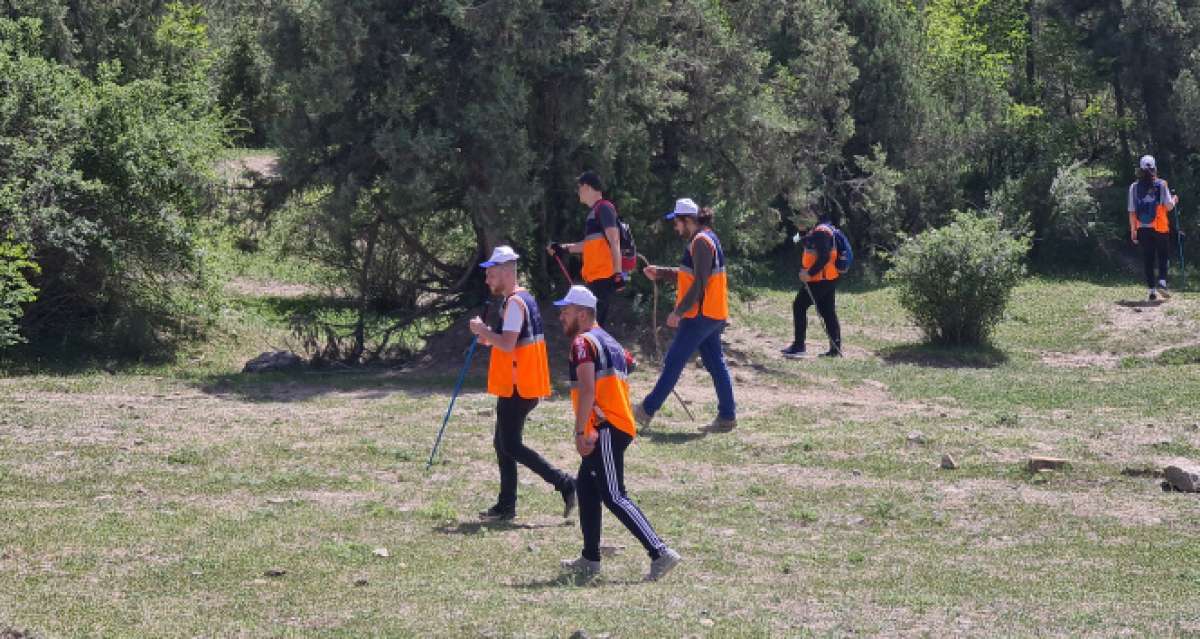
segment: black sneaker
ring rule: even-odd
[[[820,354],[819,357],[838,358],[842,357],[842,353],[838,349],[832,348],[830,350]]]
[[[569,518],[577,504],[576,491],[573,480],[561,493],[564,504],[563,514],[563,518]]]
[[[791,359],[797,359],[803,357],[806,352],[804,346],[793,344],[779,352],[786,358]]]
[[[508,521],[515,518],[515,508],[507,507],[501,507],[498,503],[489,508],[479,512],[480,519],[484,521]]]
[[[1151,288],[1150,290],[1149,288],[1148,299],[1150,301],[1156,301],[1158,298],[1157,294],[1155,289]]]

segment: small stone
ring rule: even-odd
[[[373,554],[378,557],[385,558],[390,557],[390,553],[388,549],[384,547],[378,547],[373,550]]]
[[[289,498],[277,497],[267,498],[267,504],[278,505],[285,504],[291,501]]]
[[[1167,481],[1173,488],[1179,491],[1193,493],[1200,492],[1200,466],[1181,463],[1167,466],[1164,470],[1164,474]]]
[[[70,454],[69,453],[68,451],[54,451],[50,454],[55,457],[64,457]]]
[[[708,618],[703,618],[699,621],[701,625],[707,627],[711,627],[715,625],[715,623],[712,619]]]
[[[851,475],[855,477],[859,477],[862,476],[862,471],[858,469],[852,469],[851,471]]]
[[[263,574],[268,577],[281,577],[287,574],[288,571],[284,569],[273,568],[265,571]]]
[[[354,585],[357,587],[363,587],[369,584],[368,580],[364,578],[359,578],[354,581]]]
[[[202,576],[202,571],[192,571],[190,574],[191,576],[196,577]]]
[[[911,431],[907,436],[907,441],[911,443],[920,444],[925,444],[927,440],[925,436],[922,432],[918,431]]]
[[[133,441],[133,445],[138,446],[144,445],[147,442],[143,439],[136,439]]]
[[[949,453],[944,453],[941,459],[940,468],[947,470],[954,470],[958,469],[958,465],[956,461]]]
[[[1048,470],[1063,469],[1069,464],[1068,460],[1060,458],[1037,456],[1031,456],[1028,461],[1027,467],[1032,472],[1037,472],[1043,470]]]
[[[570,639],[590,639],[590,635],[584,630],[581,629],[576,631],[571,635],[570,634]]]
[[[95,496],[94,501],[99,502],[111,501],[113,498],[113,496],[109,494]]]
[[[532,553],[536,553],[538,549],[536,545],[532,544],[528,544],[527,547],[527,551]]]
[[[257,578],[251,581],[255,585],[265,585],[269,583],[266,579]]]

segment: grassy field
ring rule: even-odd
[[[1200,298],[1188,293],[1159,306],[1141,305],[1137,286],[1062,280],[1033,280],[1018,289],[992,349],[957,354],[923,347],[888,289],[838,293],[848,357],[841,361],[777,359],[789,337],[791,292],[763,289],[752,303],[739,303],[727,341],[740,405],[740,426],[733,434],[700,438],[676,404],[666,404],[655,431],[639,439],[627,455],[628,491],[685,561],[663,583],[641,583],[649,560],[607,513],[604,543],[619,546],[596,583],[582,586],[559,575],[558,561],[579,553],[578,522],[562,520],[558,496],[523,469],[516,523],[480,526],[473,514],[496,497],[491,398],[483,393],[481,361],[456,408],[441,462],[426,474],[425,459],[448,401],[456,361],[429,369],[351,374],[239,375],[240,363],[262,350],[277,321],[267,309],[285,307],[268,286],[242,286],[212,343],[168,367],[0,377],[0,623],[41,636],[486,636],[565,637],[580,629],[594,637],[930,635],[979,636],[1200,636],[1200,498],[1162,491],[1151,471],[1178,457],[1200,460],[1200,366],[1166,349],[1200,345]],[[567,399],[561,392],[532,413],[525,439],[557,464],[575,468]],[[692,368],[679,388],[703,422],[715,415],[715,399],[703,370]],[[1067,457],[1071,466],[1060,472],[1029,474],[1023,464],[1032,453]],[[634,375],[635,400],[650,389],[655,371],[648,365]],[[813,316],[810,351],[825,338]],[[957,471],[938,468],[944,452],[958,460]]]

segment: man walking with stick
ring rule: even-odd
[[[807,310],[814,304],[824,324],[830,344],[829,350],[820,355],[824,357],[842,357],[840,325],[836,312],[836,287],[840,273],[837,267],[838,251],[831,219],[826,215],[820,215],[816,226],[802,238],[803,252],[800,272],[801,288],[793,302],[794,342],[780,352],[787,358],[794,359],[804,357],[806,349]]]
[[[496,503],[479,514],[483,520],[510,520],[515,517],[517,497],[517,463],[524,465],[561,493],[564,504],[564,517],[568,517],[576,502],[574,482],[570,476],[554,467],[535,451],[523,445],[522,433],[526,418],[542,397],[550,396],[549,368],[542,320],[536,301],[530,293],[519,286],[516,267],[518,256],[509,246],[498,246],[489,261],[480,264],[486,271],[486,283],[493,296],[503,298],[499,322],[494,330],[478,317],[471,319],[470,329],[481,343],[491,347],[488,376],[488,392],[497,397],[494,443],[500,474],[500,492]]]
[[[675,280],[677,296],[676,307],[667,317],[667,326],[678,329],[668,349],[658,381],[651,392],[634,410],[638,425],[645,429],[674,388],[688,360],[698,349],[705,368],[712,377],[718,400],[718,415],[710,425],[699,428],[703,433],[727,433],[736,427],[736,406],[731,378],[723,356],[721,338],[729,316],[725,257],[718,238],[711,228],[713,212],[710,208],[701,209],[690,199],[685,198],[676,201],[675,209],[664,217],[673,222],[676,231],[687,243],[680,268],[647,265],[642,272],[651,280]]]
[[[613,295],[625,286],[624,275],[621,269],[620,229],[617,211],[612,202],[604,198],[602,180],[595,171],[586,171],[577,178],[578,200],[590,209],[584,227],[584,238],[581,242],[561,244],[553,243],[547,247],[548,252],[558,258],[562,252],[582,254],[583,263],[581,273],[585,285],[597,298],[597,323],[608,328],[608,311]]]
[[[659,538],[641,510],[626,494],[624,479],[624,454],[636,435],[636,428],[630,405],[626,354],[620,344],[602,328],[595,324],[597,298],[584,286],[572,286],[565,298],[554,303],[561,307],[560,322],[566,335],[572,338],[569,360],[575,443],[582,460],[576,481],[584,545],[580,557],[562,562],[564,569],[584,577],[594,577],[601,569],[600,543],[602,527],[602,505],[607,507],[638,540],[647,552],[651,561],[646,581],[656,581],[667,575],[680,561],[682,557]]]
[[[1138,180],[1131,184],[1128,192],[1127,203],[1131,240],[1134,245],[1140,245],[1143,251],[1144,275],[1148,290],[1148,301],[1155,301],[1159,298],[1169,298],[1168,281],[1169,227],[1168,213],[1178,205],[1179,197],[1171,195],[1167,182],[1158,177],[1156,162],[1154,157],[1147,155],[1139,160]],[[1157,280],[1154,273],[1156,265],[1158,270]]]

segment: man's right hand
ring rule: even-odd
[[[1137,230],[1131,230],[1131,240],[1134,245],[1138,244],[1137,234]]]
[[[652,265],[647,265],[643,270],[644,274],[648,279],[653,281],[657,279],[657,268]]]

